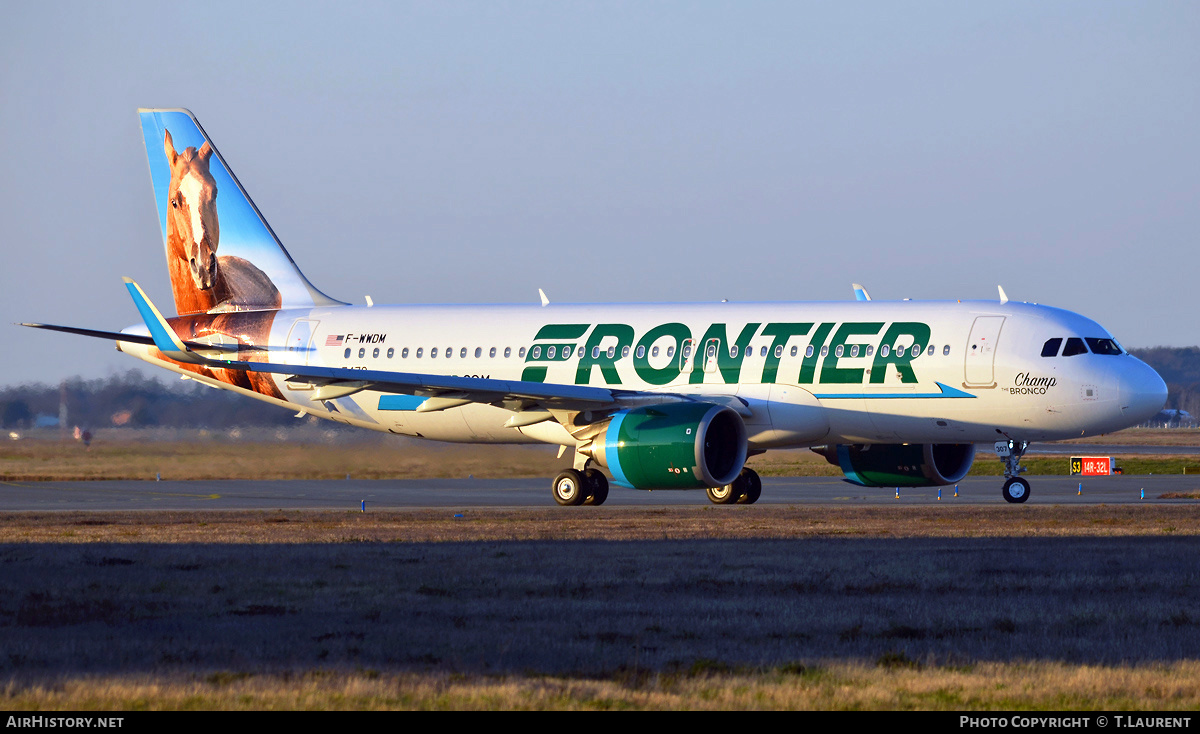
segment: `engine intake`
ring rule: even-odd
[[[732,483],[741,471],[747,456],[747,432],[741,417],[730,408],[703,402],[677,402],[619,411],[607,419],[607,426],[584,452],[611,471],[615,484],[640,489],[685,489],[723,486]]]

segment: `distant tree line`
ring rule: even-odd
[[[208,387],[192,380],[149,378],[135,368],[124,373],[97,379],[71,378],[60,384],[32,383],[0,389],[0,418],[5,429],[24,429],[59,418],[60,403],[66,403],[67,427],[80,426],[86,428],[126,427],[219,428],[238,426],[294,425],[293,414],[286,410],[237,394]]]
[[[57,419],[61,401],[66,403],[68,427],[102,428],[116,426],[220,429],[236,426],[294,426],[293,414],[286,410],[234,393],[207,387],[197,382],[146,376],[135,368],[124,373],[97,379],[70,378],[61,384],[26,384],[0,389],[0,416],[5,429],[24,429],[35,425],[40,417]],[[1183,409],[1200,418],[1200,347],[1155,347],[1129,350],[1158,371],[1168,385],[1169,395],[1166,408]]]
[[[1186,410],[1195,418],[1200,418],[1200,347],[1161,347],[1130,349],[1130,353],[1144,361],[1156,370],[1168,386],[1168,399],[1165,408]]]

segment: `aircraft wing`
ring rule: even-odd
[[[190,345],[179,339],[158,310],[134,281],[125,277],[125,283],[150,333],[149,338],[99,332],[90,335],[107,335],[120,340],[137,341],[148,340],[166,356],[176,361],[219,368],[288,375],[288,381],[314,385],[314,399],[333,399],[366,390],[423,396],[427,398],[417,409],[418,413],[440,410],[472,402],[489,403],[520,411],[536,406],[543,409],[580,410],[623,406],[668,400],[689,400],[694,398],[587,386],[463,377],[427,374],[232,360],[208,356],[209,344]]]

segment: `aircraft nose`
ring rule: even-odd
[[[1143,362],[1131,357],[1131,361],[1122,372],[1121,383],[1121,410],[1124,417],[1133,424],[1144,422],[1159,412],[1165,404],[1167,397],[1167,386],[1155,370]]]

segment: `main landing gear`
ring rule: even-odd
[[[762,484],[759,475],[752,469],[744,468],[731,484],[707,489],[707,495],[710,501],[715,504],[753,504],[758,500],[761,494]]]
[[[1030,496],[1030,483],[1019,475],[1027,471],[1025,467],[1020,466],[1019,461],[1026,451],[1029,444],[1025,441],[1010,440],[996,442],[995,447],[996,452],[1003,462],[1005,467],[1004,472],[1006,479],[1002,489],[1002,494],[1005,500],[1010,503],[1024,503]]]
[[[563,471],[556,478],[553,485],[553,493],[555,501],[560,505],[568,506],[587,505],[602,505],[607,498],[609,486],[608,481],[604,474],[595,468],[587,468],[582,471],[572,468]]]

